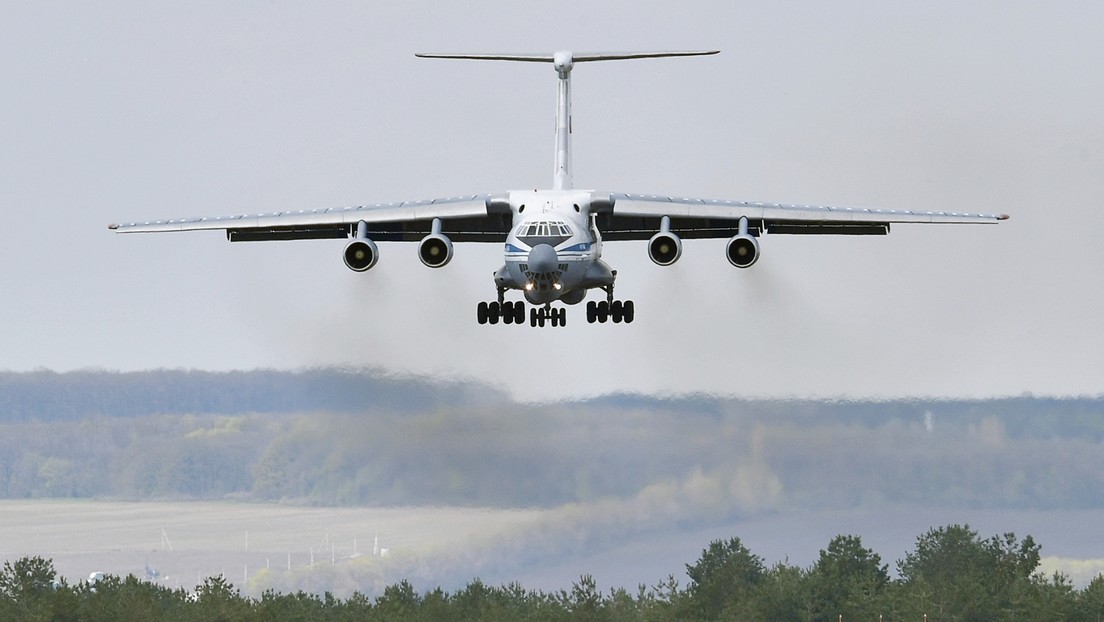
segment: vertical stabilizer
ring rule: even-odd
[[[553,62],[559,78],[557,101],[553,189],[558,190],[573,189],[573,179],[571,169],[571,138],[572,124],[571,120],[570,75],[573,65],[573,58],[570,51],[562,51],[554,54]]]
[[[552,63],[557,72],[559,80],[557,95],[556,127],[553,183],[553,189],[560,190],[573,189],[573,181],[571,163],[571,136],[572,130],[570,88],[570,75],[575,63],[584,62],[707,55],[718,54],[719,50],[696,51],[625,52],[619,53],[584,53],[574,54],[569,51],[560,51],[550,55],[528,54],[457,54],[417,53],[417,57],[480,60],[503,60],[507,61]]]

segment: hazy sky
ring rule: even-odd
[[[1104,4],[1097,2],[720,2],[644,3],[634,2],[301,3],[275,2],[104,3],[4,2],[0,5],[0,208],[4,214],[0,369],[193,367],[213,370],[343,364],[476,378],[509,386],[519,397],[544,399],[621,390],[718,392],[761,396],[1104,394],[1104,296],[1098,240],[1104,228],[1104,41]],[[378,267],[359,275],[343,267],[341,240],[229,245],[219,233],[118,236],[105,229],[111,221],[315,208],[549,186],[551,181],[555,77],[547,66],[414,59],[415,51],[528,52],[720,48],[718,57],[582,65],[574,73],[575,176],[578,187],[754,200],[1009,213],[1013,219],[998,226],[897,226],[888,238],[763,237],[761,260],[749,271],[734,270],[723,258],[723,241],[687,242],[680,263],[664,269],[649,262],[643,242],[606,244],[604,259],[619,271],[618,296],[637,301],[633,325],[586,325],[582,307],[571,308],[567,329],[476,325],[474,305],[495,295],[490,275],[501,263],[501,245],[462,245],[444,270],[424,269],[412,244],[382,244]]]

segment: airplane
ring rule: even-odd
[[[528,301],[530,326],[566,326],[566,305],[579,305],[593,288],[603,290],[606,298],[586,303],[587,322],[633,323],[636,311],[634,302],[613,297],[617,272],[601,259],[603,241],[646,240],[649,258],[660,266],[671,266],[682,256],[682,239],[728,238],[724,252],[729,264],[746,270],[761,256],[759,238],[766,234],[884,235],[897,223],[995,223],[1009,218],[1005,215],[798,205],[575,189],[571,163],[572,116],[570,80],[575,64],[588,62],[715,55],[719,50],[653,52],[520,54],[459,54],[417,53],[419,58],[509,61],[552,64],[558,78],[553,176],[551,189],[521,190],[403,202],[335,208],[113,224],[108,227],[119,233],[207,230],[224,230],[229,242],[310,239],[348,239],[343,256],[346,267],[359,273],[373,268],[379,259],[378,241],[416,241],[420,262],[431,268],[445,267],[454,256],[453,242],[487,242],[504,244],[503,264],[493,275],[497,299],[478,303],[475,314],[478,324],[525,324]],[[520,291],[523,300],[507,301],[505,294]]]

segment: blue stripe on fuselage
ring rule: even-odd
[[[561,249],[557,249],[557,252],[585,252],[590,250],[591,244],[583,242],[585,243],[580,243]]]

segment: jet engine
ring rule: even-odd
[[[442,233],[442,226],[440,218],[435,218],[431,225],[431,232],[421,240],[418,247],[419,257],[423,264],[432,268],[444,267],[451,259],[453,255],[453,247],[450,239]]]
[[[648,249],[649,257],[655,263],[661,266],[669,266],[676,262],[681,256],[682,246],[680,238],[674,233],[670,231],[670,217],[664,216],[661,222],[661,230],[650,238]]]
[[[420,241],[418,249],[419,257],[423,264],[429,267],[434,268],[442,267],[449,263],[453,256],[453,246],[450,239],[446,236],[442,234],[429,234]]]
[[[344,263],[352,270],[358,272],[363,272],[373,267],[378,260],[378,248],[372,240],[367,238],[358,238],[349,242],[346,247],[344,253]]]
[[[760,250],[758,242],[753,236],[747,235],[736,235],[727,242],[726,249],[726,255],[729,262],[734,266],[740,268],[747,268],[754,264],[758,259]]]
[[[748,233],[749,225],[747,217],[742,217],[739,222],[737,235],[729,239],[726,245],[726,257],[733,266],[740,268],[748,268],[757,261],[760,251],[757,239]]]
[[[360,221],[357,226],[357,232],[355,238],[346,245],[344,252],[344,262],[352,271],[362,272],[372,268],[378,260],[378,248],[374,242],[367,237],[367,225],[364,221]]]

